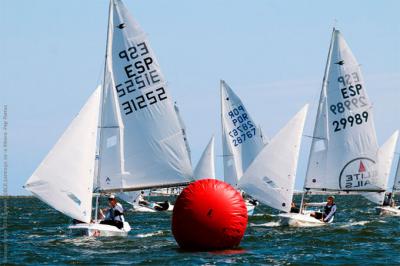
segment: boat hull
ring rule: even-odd
[[[282,225],[286,226],[295,227],[314,227],[323,226],[327,224],[328,224],[312,217],[308,214],[290,213],[281,213],[283,214],[279,214],[280,221]],[[330,223],[334,219],[331,219]]]
[[[154,207],[148,206],[134,205],[133,207],[133,211],[138,212],[158,212],[169,211],[173,211],[174,205],[170,204],[167,210],[155,210]]]
[[[124,226],[121,230],[116,227],[111,225],[102,224],[98,223],[91,223],[89,224],[85,223],[81,223],[68,226],[68,230],[69,229],[71,234],[77,236],[96,236],[94,237],[103,236],[108,236],[106,237],[113,236],[127,236],[131,228],[128,222],[124,222]]]
[[[387,216],[400,216],[400,209],[396,208],[397,207],[383,206],[379,206],[375,208],[376,212],[378,215]]]

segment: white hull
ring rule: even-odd
[[[328,223],[323,222],[312,217],[308,214],[290,213],[281,213],[283,214],[279,214],[280,220],[282,225],[294,227],[312,227],[323,226],[327,224]],[[333,220],[332,218],[330,222],[334,221]]]
[[[121,230],[116,227],[111,225],[107,225],[98,223],[92,223],[88,224],[86,223],[81,223],[68,226],[68,230],[69,229],[71,234],[75,235],[84,236],[96,236],[94,237],[101,236],[127,236],[131,228],[128,222],[124,222],[124,226]]]
[[[396,216],[400,216],[400,209],[396,208],[398,207],[382,206],[380,206],[375,208],[377,214],[379,215]]]
[[[138,212],[163,212],[161,211],[155,210],[154,207],[149,206],[133,205],[133,211]],[[163,210],[166,211],[173,211],[174,205],[170,204],[169,203],[169,207],[168,210]]]
[[[247,212],[248,216],[252,216],[254,214],[254,210],[256,206],[248,202],[246,202],[246,204]]]

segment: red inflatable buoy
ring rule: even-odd
[[[204,179],[195,182],[186,187],[178,197],[174,207],[172,221],[172,232],[178,244],[181,248],[202,250],[225,249],[236,247],[238,246],[245,232],[248,218],[246,205],[240,193],[227,183],[213,179]]]

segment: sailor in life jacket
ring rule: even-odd
[[[108,197],[108,201],[110,208],[108,209],[103,210],[107,212],[106,213],[105,217],[102,210],[100,210],[100,217],[104,217],[104,221],[99,222],[102,224],[106,224],[115,226],[120,229],[123,228],[124,216],[123,214],[124,212],[123,208],[121,204],[117,202],[115,195],[111,195]]]
[[[333,218],[336,212],[337,208],[335,203],[334,202],[334,198],[333,196],[329,196],[327,199],[327,202],[324,207],[324,211],[323,213],[319,212],[316,212],[309,214],[313,217],[317,219],[327,223],[331,221]]]
[[[383,202],[382,206],[386,206],[395,207],[395,203],[392,197],[392,193],[391,192],[387,192],[389,193],[385,194],[384,202]]]
[[[151,204],[146,200],[144,198],[144,191],[141,191],[141,192],[138,196],[134,201],[135,202],[139,205],[143,206],[147,206]]]

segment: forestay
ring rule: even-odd
[[[94,177],[97,131],[100,100],[100,87],[98,87],[92,95],[42,162],[25,184],[25,188],[30,191],[37,197],[59,211],[70,217],[84,222],[89,223],[91,219],[93,179]]]
[[[113,0],[110,14],[107,65],[110,69],[110,79],[113,85],[116,108],[120,114],[120,138],[121,163],[122,169],[112,168],[117,172],[107,171],[100,171],[101,188],[106,191],[121,190],[135,190],[146,187],[159,187],[190,182],[192,175],[192,170],[182,126],[175,111],[172,99],[154,53],[151,49],[147,38],[145,34],[131,16],[126,8],[120,0]],[[116,143],[118,147],[118,136]]]
[[[343,190],[352,191],[356,190],[369,191],[379,191],[383,189],[380,185],[377,163],[377,154],[378,146],[375,132],[372,109],[372,105],[367,95],[360,67],[347,44],[339,31],[334,29],[329,52],[316,120],[305,183],[304,187],[308,190],[333,190],[338,191]]]
[[[214,179],[216,178],[215,167],[215,163],[214,142],[214,137],[213,135],[209,142],[202,154],[198,163],[194,171],[194,177],[197,181],[198,180],[206,178],[210,178]]]
[[[221,80],[221,109],[222,131],[223,156],[224,172],[224,181],[234,186],[237,186],[238,181],[254,159],[264,146],[263,138],[259,127],[254,122],[247,111],[241,100],[225,82]]]
[[[280,130],[276,136],[264,147],[251,164],[240,180],[238,186],[251,196],[273,208],[286,212],[290,211],[293,194],[296,170],[301,141],[308,105],[306,105],[290,120],[284,128]]]

